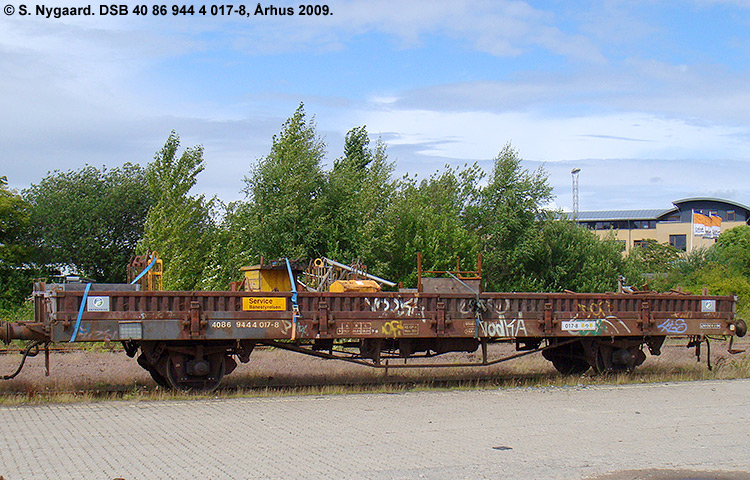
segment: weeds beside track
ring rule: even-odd
[[[210,393],[185,394],[157,388],[147,373],[121,351],[111,351],[101,346],[83,350],[62,348],[51,355],[51,377],[44,377],[44,362],[41,355],[29,360],[26,370],[15,379],[0,383],[0,405],[10,405],[125,400],[133,401],[176,400],[214,398],[259,397],[369,393],[401,393],[410,391],[503,388],[547,388],[568,387],[583,388],[595,385],[666,382],[742,378],[750,378],[750,354],[730,355],[717,344],[712,349],[713,371],[708,371],[705,362],[697,363],[692,350],[686,352],[684,346],[675,345],[665,348],[661,356],[650,358],[634,372],[600,376],[590,373],[572,376],[560,375],[538,354],[505,364],[482,368],[469,368],[384,371],[333,361],[306,357],[275,349],[259,349],[253,353],[249,364],[239,366],[235,372],[224,379],[219,389]],[[474,354],[451,354],[435,360],[462,362],[475,359]],[[16,354],[0,357],[0,369],[10,370],[20,356]],[[512,345],[498,345],[497,349],[511,349]]]

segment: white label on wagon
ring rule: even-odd
[[[87,311],[95,311],[106,312],[110,311],[110,297],[106,296],[89,296],[87,299]]]
[[[716,300],[709,300],[703,299],[705,300],[701,300],[701,312],[715,312],[716,310]]]
[[[597,325],[596,321],[565,321],[561,322],[561,326],[562,330],[569,331],[591,331],[597,329]]]

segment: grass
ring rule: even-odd
[[[34,309],[33,302],[29,301],[26,301],[16,307],[6,308],[0,308],[0,320],[11,321],[9,322],[29,321],[33,321],[34,317]]]
[[[538,354],[491,367],[411,370],[390,370],[387,376],[384,371],[346,363],[312,358],[275,349],[256,349],[249,364],[239,366],[235,372],[225,378],[219,390],[211,393],[184,393],[168,391],[155,387],[147,373],[123,353],[95,350],[52,354],[51,377],[44,377],[43,355],[28,359],[26,369],[15,379],[0,383],[0,406],[123,400],[130,401],[151,401],[290,396],[295,395],[328,395],[370,393],[402,393],[411,391],[513,388],[583,388],[591,386],[744,378],[750,378],[750,354],[731,355],[715,341],[712,347],[713,370],[709,371],[704,363],[697,364],[692,351],[674,343],[664,347],[662,356],[649,356],[646,362],[634,372],[599,376],[591,373],[572,376],[560,375]],[[20,358],[19,354],[0,356],[0,373],[12,372]],[[435,361],[478,361],[479,354],[454,354],[436,358]],[[512,352],[512,345],[493,345],[492,355],[502,355]]]

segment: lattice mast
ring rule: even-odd
[[[579,196],[578,177],[580,172],[580,168],[575,168],[571,170],[572,180],[572,185],[573,207],[573,217],[574,221],[577,220],[579,211]]]

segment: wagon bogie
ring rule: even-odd
[[[190,341],[188,342],[144,342],[140,343],[141,353],[138,358],[139,365],[148,371],[158,385],[184,391],[195,390],[209,391],[215,389],[225,375],[229,374],[236,368],[237,364],[232,355],[240,355],[242,360],[247,361],[252,347],[242,346],[240,351],[235,343],[227,342],[216,342]]]

